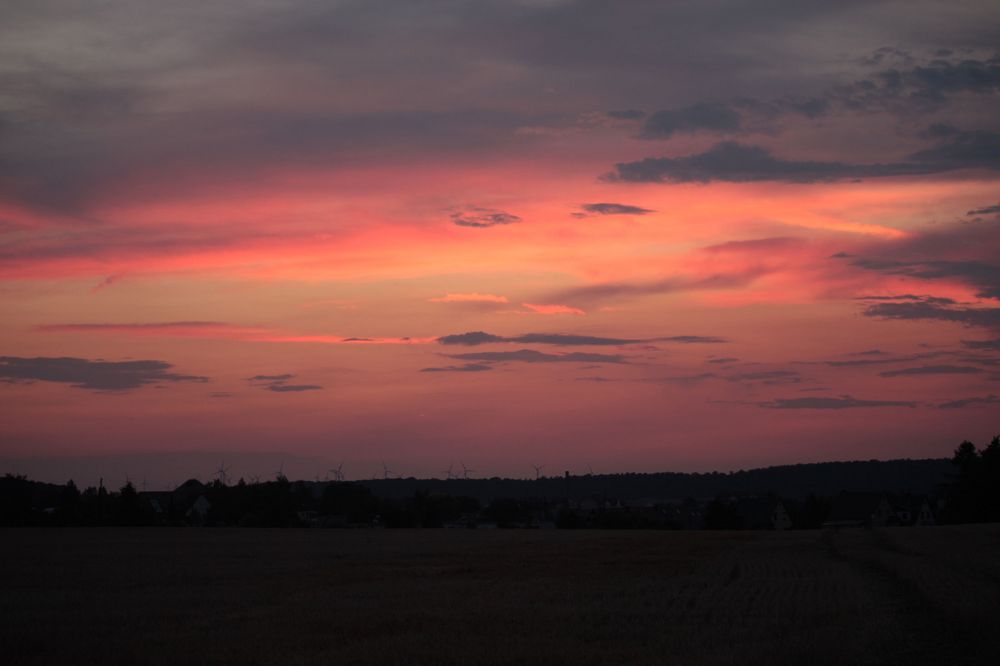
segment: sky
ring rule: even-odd
[[[743,1],[450,0],[169,2],[8,0],[0,14],[0,469],[60,483],[71,476],[164,487],[229,466],[229,477],[325,477],[339,464],[346,478],[442,475],[463,465],[475,476],[534,477],[533,465],[576,473],[723,470],[830,460],[945,457],[965,438],[984,444],[1000,427],[1000,4],[985,1]]]

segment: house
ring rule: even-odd
[[[318,511],[314,510],[301,510],[297,512],[297,517],[300,524],[311,527],[318,527],[320,524],[320,517]]]
[[[171,513],[174,501],[174,493],[167,491],[143,491],[138,493],[140,499],[147,503],[149,507],[156,516],[163,518],[169,517]]]
[[[907,495],[891,496],[887,498],[895,513],[896,520],[895,524],[907,526],[923,525],[935,525],[936,521],[928,497]]]
[[[205,495],[199,495],[197,498],[185,514],[187,518],[198,521],[199,522],[204,521],[211,507],[211,503]]]

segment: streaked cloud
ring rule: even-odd
[[[522,349],[517,351],[497,352],[481,352],[447,355],[451,358],[465,361],[501,363],[507,362],[538,363],[558,363],[562,362],[585,363],[600,363],[623,364],[629,362],[625,356],[617,354],[606,354],[582,352],[572,352],[555,354],[540,352],[528,349]]]
[[[918,403],[911,401],[875,400],[857,399],[847,395],[838,397],[779,398],[769,401],[758,403],[758,406],[773,409],[787,409],[792,410],[799,409],[836,410],[860,408],[881,408],[902,407],[915,408]]]
[[[569,315],[582,316],[586,314],[584,310],[564,304],[544,304],[522,303],[523,307],[536,314],[547,315]]]
[[[245,380],[255,387],[278,393],[294,393],[318,390],[323,390],[323,386],[311,384],[298,384],[288,383],[297,375],[289,373],[266,375],[256,375]]]
[[[208,382],[207,377],[172,372],[173,364],[157,360],[138,360],[116,361],[94,360],[72,357],[33,357],[29,358],[5,356],[0,358],[0,378],[13,382],[45,381],[70,384],[72,387],[100,391],[125,391],[164,383],[187,382]]]
[[[430,367],[422,368],[419,372],[429,372],[433,373],[440,372],[459,372],[470,373],[488,371],[493,369],[493,366],[476,363],[467,363],[460,365],[453,365],[437,367]]]
[[[970,407],[979,407],[1000,404],[1000,398],[993,394],[987,396],[966,398],[943,402],[937,406],[942,409],[958,409]]]
[[[445,295],[428,299],[432,302],[447,303],[491,303],[504,304],[508,303],[508,299],[503,296],[489,294],[471,293],[449,293]]]
[[[724,338],[713,336],[683,335],[651,338],[621,338],[559,333],[530,333],[513,336],[499,336],[480,331],[443,336],[437,339],[440,344],[472,346],[476,345],[505,343],[554,345],[563,346],[618,346],[657,342],[667,342],[683,344],[715,344],[729,342]]]
[[[878,374],[883,377],[899,377],[927,375],[958,374],[964,375],[971,374],[977,374],[983,371],[979,368],[967,366],[943,365],[927,365],[882,372]]]

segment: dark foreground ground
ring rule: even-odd
[[[7,664],[279,663],[630,664],[1000,664],[1000,525],[788,533],[717,532],[377,531],[153,529],[0,530],[0,661]]]

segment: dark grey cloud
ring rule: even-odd
[[[256,375],[247,379],[250,382],[277,382],[286,381],[296,376],[292,374],[279,374],[277,375]]]
[[[996,204],[998,205],[994,205],[968,211],[966,214],[967,216],[982,215],[986,215],[1000,213],[1000,204]]]
[[[989,340],[962,340],[961,344],[969,349],[984,350],[993,350],[1000,351],[1000,338]]]
[[[501,352],[482,352],[447,355],[452,358],[464,361],[479,362],[512,362],[535,363],[572,362],[591,363],[604,363],[623,364],[629,362],[624,355],[575,352],[556,354],[545,353],[527,349],[522,349],[517,351]]]
[[[453,365],[438,367],[427,367],[420,370],[420,372],[479,372],[492,370],[494,368],[489,365],[473,363],[467,363],[462,365]]]
[[[868,251],[846,258],[846,263],[853,268],[889,276],[901,276],[910,281],[921,281],[925,286],[936,282],[958,284],[968,287],[977,297],[995,302],[1000,298],[1000,226],[994,222],[972,221],[946,224],[919,231],[901,239],[870,244]],[[950,297],[905,293],[896,295],[864,296],[859,299],[870,303],[863,312],[866,316],[893,319],[934,320],[958,322],[969,326],[997,327],[1000,323],[1000,310],[989,303],[961,303]]]
[[[977,374],[983,371],[979,368],[967,366],[943,365],[926,365],[896,370],[881,372],[880,376],[889,378],[893,377],[904,376],[936,375],[947,374]]]
[[[15,382],[26,381],[43,381],[67,383],[76,388],[104,391],[124,391],[167,382],[208,382],[206,377],[169,372],[173,364],[156,360],[108,361],[66,357],[35,357],[27,358],[6,356],[0,358],[0,378]]]
[[[499,210],[479,208],[470,208],[468,210],[451,214],[452,221],[455,225],[467,227],[480,228],[487,228],[495,226],[512,224],[522,221],[519,216]]]
[[[817,397],[795,398],[786,399],[780,398],[765,402],[757,403],[761,407],[776,409],[812,409],[835,410],[859,408],[904,407],[915,407],[918,403],[910,401],[867,400],[854,398],[848,395],[837,397]]]
[[[713,336],[681,335],[679,336],[672,336],[652,339],[651,341],[671,342],[685,344],[717,344],[730,342],[724,338]]]
[[[581,205],[580,208],[587,213],[598,215],[644,215],[656,212],[656,211],[632,205],[616,203],[599,202],[601,203],[586,203]]]
[[[995,395],[991,394],[983,397],[973,397],[944,402],[937,406],[942,409],[957,409],[969,407],[975,407],[1000,404],[1000,399]]]
[[[657,131],[677,133],[701,125],[726,126],[725,114],[711,123],[689,111],[721,96],[773,100],[809,117],[829,113],[830,105],[865,110],[891,102],[913,107],[917,100],[968,93],[984,95],[995,90],[996,58],[955,56],[959,46],[995,48],[997,12],[989,2],[948,14],[884,3],[807,1],[784,7],[729,0],[695,3],[632,2],[626,8],[602,1],[510,2],[506,0],[404,2],[293,2],[276,12],[270,3],[170,3],[177,11],[144,11],[123,0],[94,3],[43,1],[5,3],[1,36],[5,98],[3,167],[8,189],[41,205],[59,199],[80,202],[127,174],[150,184],[172,180],[162,176],[201,159],[206,171],[238,177],[279,165],[323,164],[350,168],[376,154],[417,163],[431,152],[503,151],[530,135],[517,130],[542,123],[570,123],[585,108],[611,108],[610,117],[639,120],[643,109],[669,108]],[[859,72],[840,52],[868,50],[880,43],[916,43],[948,56],[872,57],[865,63],[880,72]],[[827,93],[834,69],[848,82],[864,76],[866,85],[847,84],[839,96]],[[788,40],[787,34],[846,34],[847,40]],[[308,98],[310,110],[290,110],[295,101]],[[204,81],[228,81],[226,86],[205,85]]]
[[[946,307],[930,303],[920,302],[907,302],[903,303],[883,303],[870,306],[862,312],[863,316],[887,319],[902,320],[933,320],[954,322],[970,326],[978,326],[990,328],[1000,328],[1000,308],[980,307]]]
[[[951,355],[951,352],[943,351],[916,354],[889,356],[882,353],[878,354],[873,357],[857,358],[824,361],[823,363],[830,367],[862,367],[897,364],[942,357]]]
[[[564,346],[606,346],[625,345],[648,341],[641,339],[616,338],[570,334],[548,333],[529,333],[505,339],[508,342],[530,344],[542,344]]]
[[[636,161],[615,164],[615,170],[602,178],[609,181],[658,183],[675,182],[703,182],[720,181],[735,182],[780,181],[796,183],[809,183],[893,176],[907,176],[928,174],[946,170],[944,166],[911,162],[875,164],[860,164],[830,161],[791,160],[777,157],[770,151],[762,147],[728,141],[717,144],[705,152],[681,157],[651,157]]]
[[[937,145],[911,153],[902,161],[879,163],[861,163],[837,161],[792,160],[776,156],[767,148],[730,141],[717,143],[705,152],[677,157],[649,157],[638,161],[618,163],[612,172],[604,175],[603,179],[612,182],[682,183],[687,182],[742,182],[775,181],[797,183],[811,183],[902,176],[917,176],[942,173],[965,169],[1000,170],[1000,133],[986,130],[963,131],[949,126],[935,125],[926,136],[937,141]]]
[[[722,337],[708,336],[684,335],[652,338],[621,338],[555,333],[530,333],[514,336],[499,336],[479,331],[465,333],[443,336],[437,340],[440,344],[474,346],[485,344],[507,343],[524,344],[540,344],[560,346],[616,346],[655,342],[668,342],[684,344],[712,344],[729,342]]]
[[[730,357],[723,357],[719,358],[713,358],[706,361],[707,363],[718,364],[726,364],[736,362],[740,360],[738,358]]]
[[[288,392],[302,392],[316,390],[323,390],[323,386],[308,384],[290,384],[289,380],[293,379],[297,375],[288,373],[268,375],[256,375],[247,379],[250,384],[256,387],[273,392],[283,393]]]
[[[926,165],[938,171],[945,171],[970,168],[991,169],[1000,169],[1000,133],[988,131],[957,131],[946,136],[944,141],[936,146],[913,153],[909,158],[912,162]]]
[[[266,390],[274,392],[300,392],[316,390],[322,390],[324,387],[317,385],[297,385],[281,383],[272,383],[264,387]]]
[[[689,375],[671,376],[659,378],[649,381],[684,384],[694,384],[709,380],[720,380],[733,383],[770,385],[795,384],[803,382],[804,378],[799,372],[781,369],[741,372],[726,374],[719,374],[715,372],[708,372]],[[723,359],[720,361],[729,362],[737,359]]]
[[[886,46],[862,61],[863,65],[885,67],[854,83],[832,87],[823,95],[827,100],[845,110],[872,111],[884,110],[903,115],[912,115],[936,111],[962,94],[973,94],[986,97],[1000,90],[1000,60],[995,56],[991,58],[957,57],[949,50],[941,50],[930,60],[918,57]],[[895,62],[890,64],[884,54],[891,51]],[[976,103],[965,99],[966,104]]]
[[[461,334],[454,334],[439,337],[437,341],[441,344],[450,345],[463,345],[472,346],[484,344],[499,343],[510,341],[506,338],[480,331],[474,331]]]
[[[738,131],[741,125],[741,115],[730,106],[718,103],[703,103],[681,108],[656,111],[647,117],[638,136],[643,139],[667,139],[679,133],[691,133],[701,131],[709,131],[719,133],[730,133]]]
[[[950,50],[948,56],[919,57],[892,47],[884,47],[859,60],[864,67],[880,67],[877,71],[867,73],[864,78],[831,86],[811,94],[784,94],[774,98],[737,97],[730,103],[710,102],[657,111],[646,116],[639,137],[645,139],[667,139],[677,134],[704,131],[726,134],[763,132],[776,133],[785,117],[790,114],[813,119],[834,115],[851,115],[856,117],[878,113],[887,113],[899,116],[914,116],[939,110],[959,95],[972,92],[981,96],[977,103],[984,108],[991,103],[989,97],[1000,88],[1000,56],[988,59],[958,58]],[[967,106],[974,104],[966,97],[961,100]],[[632,115],[630,119],[641,119],[643,115]]]

